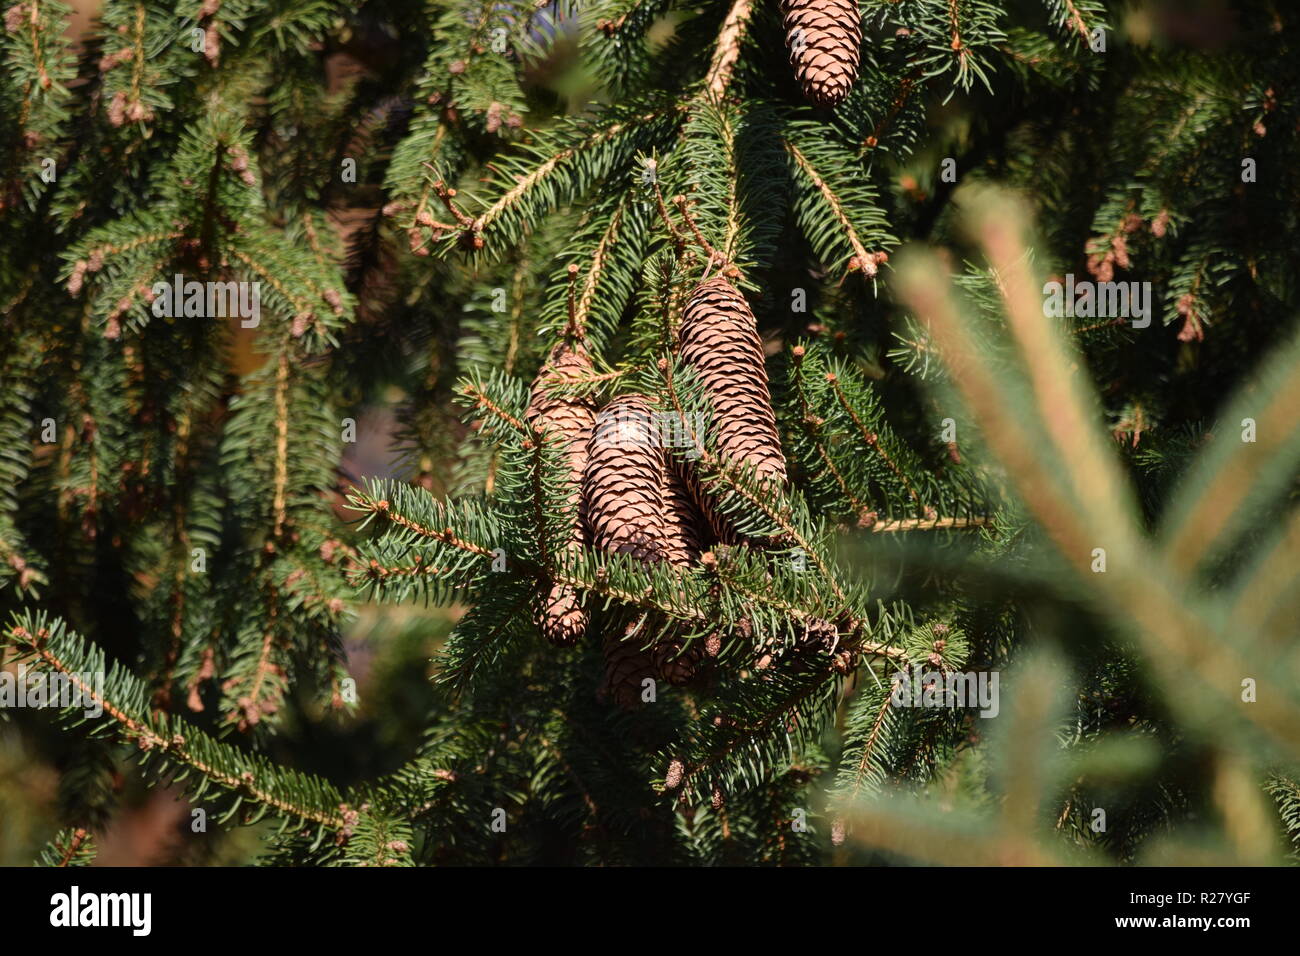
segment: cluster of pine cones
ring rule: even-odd
[[[628,554],[646,563],[664,562],[683,567],[714,560],[707,548],[715,541],[736,541],[726,520],[683,462],[666,451],[660,411],[652,400],[640,394],[621,394],[598,412],[590,399],[575,395],[572,383],[592,374],[591,360],[580,345],[558,344],[534,383],[527,418],[543,439],[560,442],[568,457],[572,495],[579,517],[572,530],[569,547],[579,550],[585,543],[612,554]],[[680,358],[692,371],[712,404],[717,455],[726,463],[751,469],[760,481],[784,484],[787,475],[769,391],[762,345],[752,313],[743,295],[723,276],[702,282],[689,297],[680,331]],[[602,692],[626,707],[636,706],[645,677],[685,685],[721,647],[721,635],[686,643],[667,636],[646,649],[640,639],[614,634],[605,643],[606,671]],[[561,581],[540,597],[535,616],[545,637],[556,645],[573,645],[584,635],[590,616],[574,586]]]
[[[833,107],[844,100],[857,77],[862,36],[858,0],[782,0],[783,23],[792,66],[805,97],[817,106]]]

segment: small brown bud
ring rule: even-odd
[[[679,787],[684,776],[685,770],[683,763],[678,759],[674,758],[669,764],[665,777],[665,788],[671,790]]]

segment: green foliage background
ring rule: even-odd
[[[1284,3],[865,1],[862,74],[849,99],[831,113],[804,105],[787,63],[775,2],[376,0],[106,1],[98,11],[27,0],[6,3],[0,53],[0,576],[5,666],[108,673],[109,720],[0,710],[0,864],[106,862],[413,864],[1279,862],[1300,847],[1296,465],[1300,439],[1296,215],[1300,207],[1296,14]],[[581,325],[598,362],[597,400],[636,388],[692,412],[708,405],[671,353],[685,298],[704,273],[726,267],[749,298],[764,338],[792,488],[770,500],[703,446],[709,483],[743,529],[780,547],[721,551],[715,568],[650,568],[592,553],[556,560],[569,512],[562,465],[521,424],[529,383],[566,323]],[[634,625],[726,640],[709,679],[628,714],[599,699],[601,636]],[[889,708],[885,691],[899,666],[1002,672],[1002,715]],[[1146,330],[1103,318],[1042,319],[1041,280],[1062,275],[1152,283],[1154,320]],[[172,274],[263,283],[262,324],[155,318],[147,290]],[[570,651],[544,645],[529,611],[540,581],[573,579],[598,609],[592,638]],[[808,642],[809,622],[829,620],[856,661],[846,676]],[[1092,547],[1107,548],[1106,574],[1088,567]],[[207,833],[192,832],[191,808],[208,813]]]

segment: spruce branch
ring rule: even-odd
[[[92,864],[97,853],[96,841],[90,831],[81,827],[70,827],[62,830],[44,847],[35,865],[56,868],[67,868],[88,866]]]
[[[933,530],[981,528],[995,527],[995,520],[990,516],[945,517],[937,515],[931,518],[898,519],[874,522],[868,528],[873,534]]]
[[[860,435],[866,447],[879,456],[892,473],[899,479],[912,499],[919,505],[921,501],[915,489],[899,467],[882,447],[879,435],[867,428],[846,397],[840,383],[839,377],[833,372],[827,372],[826,378],[838,403],[848,416]]]
[[[752,0],[734,0],[720,30],[704,86],[709,95],[719,100],[726,92],[739,57],[746,27],[751,14]]]
[[[134,741],[145,761],[158,760],[178,781],[188,778],[187,770],[198,775],[197,781],[187,785],[199,797],[215,786],[241,801],[252,801],[280,817],[284,826],[295,820],[332,830],[341,830],[345,822],[338,809],[342,798],[328,783],[307,775],[277,770],[264,758],[245,754],[205,734],[180,719],[149,713],[145,705],[148,696],[143,686],[117,664],[106,671],[102,653],[88,647],[80,636],[66,629],[61,621],[48,621],[44,616],[16,615],[4,633],[6,642],[17,650],[21,659],[30,658],[69,681],[91,708],[101,708],[122,739]],[[105,673],[103,693],[86,681],[86,673]],[[75,709],[68,714],[70,720],[78,715]]]
[[[860,271],[869,278],[874,278],[877,273],[879,264],[885,258],[883,253],[873,253],[868,251],[865,238],[859,231],[850,215],[848,202],[837,194],[825,177],[818,171],[803,150],[788,138],[782,138],[782,145],[793,161],[798,176],[803,178],[812,188],[817,205],[828,213],[849,247],[850,253],[827,265],[837,269],[842,262],[846,273]]]
[[[830,569],[828,561],[794,524],[791,520],[790,509],[781,507],[780,499],[772,496],[770,487],[749,480],[733,466],[721,460],[707,447],[686,408],[676,386],[672,366],[665,361],[660,368],[672,409],[683,423],[690,442],[691,456],[704,472],[703,484],[707,487],[721,485],[759,514],[763,515],[778,531],[779,535],[801,550],[814,564],[841,602],[847,598],[844,591]]]

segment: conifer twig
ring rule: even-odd
[[[847,271],[851,272],[860,269],[869,277],[875,277],[877,270],[877,256],[868,251],[848,217],[840,200],[807,158],[789,139],[782,137],[782,145],[822,197],[849,242],[854,254],[848,262]]]
[[[724,21],[716,44],[711,64],[705,80],[705,89],[716,98],[721,98],[729,85],[738,59],[746,25],[751,13],[752,0],[735,0]]]
[[[206,763],[195,755],[186,736],[178,731],[167,737],[158,733],[148,724],[134,718],[124,708],[115,703],[86,682],[80,672],[54,655],[45,644],[49,634],[43,629],[34,634],[21,625],[14,625],[6,630],[6,636],[23,651],[34,655],[53,671],[63,676],[85,700],[100,708],[121,727],[127,737],[135,740],[141,750],[158,752],[180,764],[191,768],[226,789],[247,794],[251,798],[283,813],[316,823],[329,829],[341,829],[345,822],[342,816],[311,807],[296,804],[261,787],[251,772],[235,778]],[[188,728],[193,737],[202,738],[206,736],[200,731]],[[186,727],[182,722],[176,721],[177,726]]]
[[[994,522],[991,516],[947,517],[934,516],[936,517],[897,519],[870,524],[869,530],[874,534],[883,533],[909,532],[919,530],[936,530],[992,527]]]

